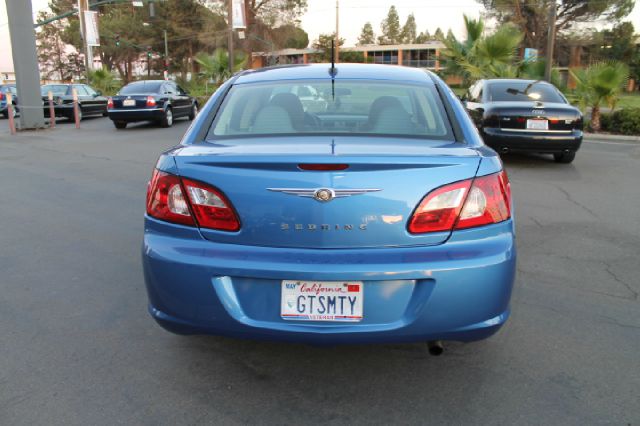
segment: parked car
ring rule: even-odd
[[[582,141],[583,118],[581,112],[570,104],[561,92],[552,84],[542,81],[511,79],[490,79],[479,81],[471,87],[463,98],[467,109],[480,132],[486,144],[503,153],[511,151],[521,151],[553,154],[555,162],[568,163],[573,161]]]
[[[142,255],[150,315],[165,329],[178,333],[224,335],[248,338],[299,341],[316,344],[426,341],[434,354],[442,351],[441,340],[473,341],[493,335],[510,316],[509,302],[514,279],[516,252],[509,181],[497,153],[484,145],[459,100],[435,74],[418,69],[368,64],[338,64],[338,72],[329,73],[327,63],[240,72],[218,88],[179,145],[160,156],[148,187]],[[296,94],[300,86],[311,86],[319,93],[329,93],[326,111],[306,112]]]
[[[17,95],[16,86],[13,84],[4,84],[0,86],[0,112],[5,118],[9,118],[9,113],[7,101],[7,93],[11,93],[12,97],[13,112],[14,116],[18,114],[19,110],[17,106]]]
[[[157,122],[163,127],[170,127],[176,118],[185,117],[192,121],[198,113],[198,101],[174,82],[162,80],[146,80],[131,83],[123,87],[117,95],[109,99],[108,114],[117,129],[123,129],[131,122],[150,121]]]
[[[78,112],[80,120],[86,116],[95,115],[107,116],[107,98],[101,95],[102,93],[85,84],[49,84],[41,86],[41,93],[43,101],[45,117],[49,117],[48,91],[53,93],[54,112],[56,117],[65,117],[70,120],[74,120],[73,98],[73,89],[77,90],[78,104]]]

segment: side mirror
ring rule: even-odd
[[[98,91],[97,89],[95,97],[96,96],[102,96],[102,93],[99,89]]]

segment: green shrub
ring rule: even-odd
[[[640,135],[640,108],[627,108],[619,110],[607,114],[603,114],[601,120],[602,130],[613,133],[628,135]]]

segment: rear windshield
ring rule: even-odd
[[[454,140],[451,127],[438,94],[433,85],[354,80],[337,80],[332,84],[331,80],[298,80],[294,81],[234,85],[225,98],[208,134],[208,139],[264,135],[347,134],[390,135],[445,140]]]
[[[489,101],[495,102],[510,101],[537,101],[542,102],[565,103],[564,99],[555,87],[545,82],[493,82],[488,85],[488,89]]]
[[[159,93],[160,89],[161,83],[153,82],[137,82],[128,85],[124,87],[120,90],[119,94],[123,95],[136,94],[148,94]]]
[[[45,85],[41,87],[41,93],[42,97],[47,95],[50,90],[54,96],[62,96],[66,95],[68,89],[68,85]]]

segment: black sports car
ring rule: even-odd
[[[85,84],[49,84],[41,86],[41,93],[43,101],[45,117],[49,117],[48,91],[53,93],[54,112],[56,117],[64,117],[74,121],[73,100],[73,89],[77,91],[79,111],[78,109],[80,121],[84,117],[91,115],[101,115],[106,116],[107,112],[107,98],[103,96],[100,92]]]
[[[477,81],[462,98],[465,106],[480,132],[486,144],[503,153],[511,151],[523,151],[553,154],[556,162],[569,163],[573,161],[582,141],[583,118],[581,112],[570,104],[560,91],[550,83],[543,81],[512,79],[491,79]]]
[[[123,129],[131,122],[152,121],[159,123],[163,127],[171,127],[175,118],[186,117],[191,120],[198,114],[198,105],[196,99],[190,96],[174,82],[161,80],[145,80],[131,83],[123,87],[117,95],[109,98],[108,111],[109,118],[113,121],[116,128]]]

